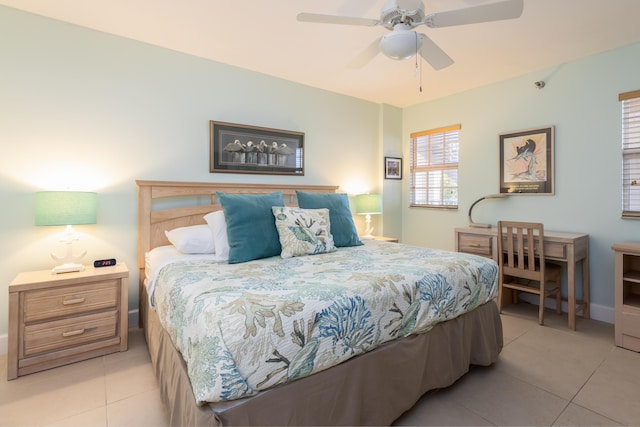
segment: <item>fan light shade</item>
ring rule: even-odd
[[[394,30],[393,32],[384,36],[380,41],[380,49],[387,57],[398,60],[403,60],[408,59],[417,54],[422,45],[422,39],[415,31],[401,30]]]
[[[95,224],[97,213],[97,194],[93,192],[51,191],[36,192],[35,209],[35,224],[39,226],[73,225],[84,224]]]

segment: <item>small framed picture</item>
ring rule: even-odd
[[[398,180],[402,179],[402,158],[392,157],[384,157],[385,164],[384,165],[385,175],[385,179],[398,179]]]

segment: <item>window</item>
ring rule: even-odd
[[[620,94],[619,99],[622,103],[622,164],[623,168],[622,185],[622,217],[640,217],[640,90]]]
[[[458,208],[458,169],[459,147],[459,134],[460,124],[410,134],[410,176],[411,206],[428,207]]]

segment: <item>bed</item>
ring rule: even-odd
[[[184,256],[191,272],[185,274],[183,260],[167,262],[164,268],[149,265],[150,254],[175,251],[165,231],[207,225],[205,216],[222,210],[219,194],[260,195],[281,194],[284,206],[294,209],[302,195],[326,195],[336,193],[338,187],[203,183],[162,181],[137,181],[139,196],[139,222],[138,265],[140,272],[140,326],[144,328],[152,363],[172,425],[388,425],[413,406],[426,391],[451,385],[474,365],[488,366],[496,361],[502,348],[502,327],[495,300],[497,269],[493,261],[476,256],[414,247],[395,243],[365,241],[364,245],[337,248],[318,255],[284,257],[284,242],[282,255],[235,263],[209,260],[206,255]],[[235,384],[246,381],[249,386],[233,387],[234,393],[206,395],[198,385],[202,379],[190,381],[194,371],[219,373],[219,366],[194,368],[196,347],[185,347],[197,338],[185,338],[181,329],[166,320],[166,314],[175,304],[170,297],[178,291],[156,289],[171,285],[170,277],[199,277],[179,290],[199,286],[203,276],[211,275],[219,278],[221,288],[229,288],[230,277],[241,277],[244,282],[254,283],[259,272],[276,271],[292,268],[286,275],[295,277],[307,291],[317,278],[334,282],[339,292],[345,292],[341,285],[354,277],[369,276],[399,268],[400,274],[413,268],[402,266],[403,251],[415,258],[430,258],[446,270],[446,265],[463,265],[482,286],[461,285],[460,298],[468,309],[430,305],[430,310],[442,313],[442,319],[429,319],[421,312],[412,317],[413,322],[400,322],[398,315],[410,309],[395,301],[377,330],[376,338],[358,336],[359,342],[347,351],[337,351],[336,339],[327,348],[314,342],[313,354],[324,354],[315,365],[306,358],[291,375],[293,359],[274,350],[271,358]],[[220,341],[231,347],[234,336],[246,355],[248,347],[260,347],[293,337],[309,345],[312,328],[322,324],[321,314],[330,313],[326,306],[319,306],[307,319],[300,307],[280,311],[281,316],[268,315],[245,326],[244,334],[218,331]],[[407,300],[411,299],[404,283],[392,283],[387,278],[374,288],[390,287]],[[279,337],[267,338],[261,329],[279,329]],[[219,313],[224,318],[241,313],[247,319],[246,309]],[[208,329],[220,322],[210,310],[205,316],[214,319]],[[340,363],[334,366],[323,366],[332,356]],[[348,274],[336,267],[340,265],[355,269]],[[375,258],[375,267],[362,267]],[[203,383],[216,382],[217,373]],[[358,331],[367,329],[356,324]],[[248,342],[255,337],[258,344]]]

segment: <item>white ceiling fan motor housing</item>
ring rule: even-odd
[[[388,0],[382,8],[380,19],[382,25],[388,29],[393,29],[399,23],[403,23],[407,24],[412,28],[422,22],[425,16],[423,3],[419,0]]]

